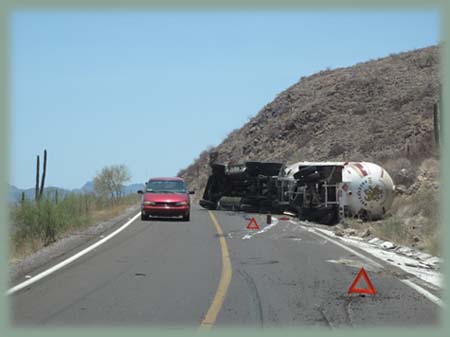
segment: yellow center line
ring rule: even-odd
[[[209,309],[199,327],[205,329],[210,329],[214,325],[215,321],[224,301],[232,276],[232,271],[227,244],[221,227],[219,223],[214,215],[212,211],[208,211],[211,218],[216,228],[219,237],[221,249],[222,259],[222,268],[221,275],[218,287],[214,298],[209,308]]]

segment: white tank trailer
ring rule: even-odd
[[[326,224],[334,224],[344,217],[358,217],[364,220],[373,220],[382,218],[392,205],[395,188],[392,180],[387,171],[378,165],[367,162],[300,162],[287,166],[281,163],[263,162],[247,162],[243,164],[227,166],[211,162],[212,173],[209,178],[200,205],[208,209],[228,209],[270,213],[295,212],[300,219]]]
[[[338,217],[347,216],[361,218],[365,220],[382,218],[392,205],[395,191],[393,180],[385,169],[376,164],[368,162],[298,162],[286,168],[285,173],[286,177],[297,180],[297,192],[303,192],[303,207],[314,204],[320,208],[320,203],[325,209],[332,205],[337,205]]]

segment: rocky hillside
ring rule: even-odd
[[[268,104],[254,117],[239,129],[232,131],[220,145],[206,150],[188,167],[180,171],[178,175],[185,178],[190,187],[202,193],[209,172],[208,155],[211,151],[219,151],[219,161],[223,163],[234,163],[248,160],[294,162],[301,160],[359,160],[372,161],[381,163],[393,158],[404,157],[410,160],[420,160],[429,156],[436,151],[433,139],[433,104],[438,101],[440,88],[439,67],[439,50],[436,45],[379,59],[357,64],[351,67],[322,71],[311,76],[301,78],[299,82],[284,91]]]

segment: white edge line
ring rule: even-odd
[[[428,291],[419,286],[410,280],[406,279],[402,279],[404,280],[399,280],[402,282],[415,290],[434,303],[442,307],[445,307],[445,305],[443,301],[439,298]]]
[[[140,212],[137,214],[127,222],[119,228],[102,239],[98,241],[92,245],[79,252],[44,271],[29,279],[9,289],[6,293],[6,295],[12,294],[28,286],[49,275],[69,264],[74,261],[93,250],[122,231],[137,219],[140,214]]]
[[[375,267],[381,269],[385,268],[380,264],[371,259],[364,255],[350,248],[345,245],[338,242],[325,235],[318,232],[314,229],[305,227],[308,229],[313,233],[327,240],[344,249],[348,251],[366,261]]]
[[[254,235],[255,235],[267,232],[270,229],[278,224],[279,220],[277,218],[273,217],[271,218],[275,220],[273,223],[272,223],[266,226],[259,231],[253,234]]]

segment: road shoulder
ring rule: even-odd
[[[20,260],[9,264],[9,280],[11,284],[25,281],[31,276],[35,275],[44,270],[50,266],[59,262],[71,255],[75,254],[94,242],[116,229],[123,224],[138,212],[139,205],[128,207],[123,213],[111,219],[88,227],[80,231],[76,231],[48,246]]]

